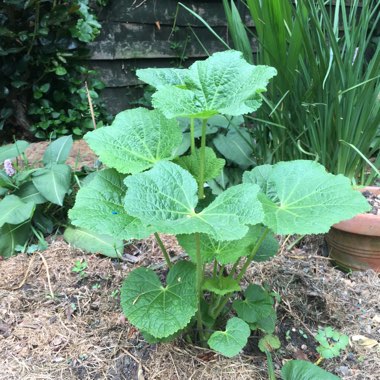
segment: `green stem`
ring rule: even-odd
[[[217,271],[218,267],[218,263],[216,259],[214,259],[213,270],[213,278],[216,278],[217,274],[218,275]]]
[[[169,268],[169,270],[172,266],[172,264],[170,260],[170,257],[159,235],[156,231],[154,234],[154,235],[159,246],[164,256],[166,262]]]
[[[204,188],[205,166],[205,157],[206,139],[207,119],[203,119],[202,122],[202,133],[201,138],[200,157],[199,178],[198,186],[199,184],[198,193],[198,198],[203,200],[204,196]]]
[[[276,378],[274,370],[273,362],[271,354],[268,350],[265,350],[265,354],[267,359],[268,373],[268,379],[271,380],[276,380]]]
[[[195,152],[195,139],[194,122],[194,118],[190,118],[190,138],[191,150],[191,154],[194,154]]]
[[[205,343],[205,338],[203,328],[201,309],[202,286],[203,282],[203,267],[201,255],[200,242],[200,234],[196,232],[195,236],[196,246],[196,288],[198,300],[197,326],[199,336],[201,343],[201,345]]]

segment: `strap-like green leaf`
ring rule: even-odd
[[[260,107],[261,103],[260,93],[266,90],[267,83],[276,73],[275,68],[264,66],[254,66],[247,63],[240,52],[230,50],[223,52],[216,53],[204,61],[197,61],[190,67],[182,78],[184,83],[180,87],[170,86],[159,87],[158,91],[152,97],[154,107],[162,111],[167,118],[179,117],[208,118],[217,114],[222,114],[236,116],[255,111]]]
[[[74,208],[69,211],[69,215],[73,225],[87,229],[102,234],[110,235],[117,239],[123,239],[144,238],[150,235],[154,231],[144,227],[138,219],[129,215],[125,210],[123,206],[123,201],[126,190],[123,180],[125,176],[116,172],[114,169],[106,169],[97,173],[93,179],[85,186],[80,189],[77,195]]]
[[[116,169],[122,173],[137,173],[152,167],[156,162],[173,158],[175,152],[182,142],[182,136],[181,131],[176,120],[168,120],[157,110],[152,111],[142,108],[131,109],[118,114],[111,126],[100,128],[85,135],[85,139],[89,145],[99,156],[102,162],[108,166]]]
[[[167,337],[182,329],[186,326],[197,311],[196,272],[195,267],[192,263],[186,261],[182,261],[175,264],[170,270],[167,279],[167,285],[163,286],[157,274],[150,269],[144,268],[139,268],[131,272],[124,282],[121,291],[121,303],[124,313],[131,324],[157,338],[162,338]]]
[[[234,301],[232,307],[237,313],[240,318],[249,323],[254,323],[263,318],[267,317],[272,313],[273,307],[273,299],[267,291],[261,287],[255,284],[249,285],[244,294],[245,298],[244,300],[238,300]]]
[[[225,331],[217,331],[213,333],[210,337],[208,341],[209,346],[214,350],[228,357],[232,357],[237,355],[244,347],[246,345],[251,332],[249,327],[247,323],[242,320],[235,317],[228,320]]]
[[[174,234],[188,234],[199,232],[210,234],[215,240],[233,240],[243,237],[248,231],[247,225],[260,223],[263,216],[260,203],[257,199],[258,187],[254,185],[238,185],[230,188],[220,195],[207,207],[197,214],[195,209],[198,202],[197,195],[197,184],[191,174],[177,165],[170,162],[159,162],[151,170],[128,177],[125,181],[128,189],[125,199],[125,209],[132,215],[138,217],[145,225],[151,225],[159,232]]]
[[[19,224],[31,218],[35,209],[35,204],[32,202],[25,202],[21,200],[18,196],[14,195],[8,195],[0,201],[0,228],[6,223],[13,224]]]
[[[254,168],[252,171],[244,174],[243,183],[257,183],[265,193],[260,198],[265,214],[264,223],[276,233],[281,234],[314,234],[327,232],[332,225],[366,211],[370,209],[368,203],[360,193],[352,189],[349,179],[341,175],[335,176],[326,172],[323,166],[313,161],[299,160],[288,162],[281,162],[272,166],[270,171],[268,166]]]

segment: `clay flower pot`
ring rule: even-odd
[[[339,223],[332,226],[326,238],[329,251],[329,255],[338,266],[345,270],[363,270],[372,269],[380,273],[380,215],[367,214],[360,214],[351,219]],[[380,195],[380,187],[367,187],[361,191],[369,190],[372,194]]]

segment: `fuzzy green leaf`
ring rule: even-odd
[[[273,298],[266,290],[259,286],[255,284],[250,284],[247,288],[244,294],[245,300],[237,300],[233,302],[232,307],[237,313],[240,318],[249,323],[254,323],[261,319],[265,318],[271,314],[273,309]]]
[[[0,256],[7,258],[13,255],[17,246],[23,246],[28,240],[31,234],[31,226],[29,222],[18,225],[4,224],[0,229]]]
[[[85,186],[80,189],[77,195],[74,207],[68,213],[73,225],[99,233],[109,235],[117,239],[137,239],[144,238],[150,235],[153,231],[143,226],[140,220],[128,214],[125,210],[123,204],[126,188],[123,182],[125,176],[116,172],[114,169],[106,169],[97,173],[95,177]]]
[[[8,195],[0,201],[0,228],[6,223],[11,224],[19,224],[31,218],[35,209],[35,204],[32,202],[25,202],[21,200],[18,196],[14,195]]]
[[[243,177],[243,183],[254,183],[260,185],[265,194],[260,196],[260,200],[263,206],[265,215],[264,223],[278,234],[314,234],[327,232],[332,225],[366,211],[370,209],[368,203],[360,193],[352,189],[349,179],[341,175],[328,174],[323,166],[313,161],[299,160],[287,162],[281,162],[272,166],[270,173],[267,165],[262,171],[260,167],[255,168],[250,172],[246,172]]]
[[[52,203],[62,206],[64,198],[70,188],[71,178],[71,167],[65,164],[60,164],[52,163],[49,167],[36,170],[33,174],[33,178],[32,180],[34,185],[42,196]]]
[[[206,182],[219,176],[225,164],[225,160],[218,158],[217,157],[212,149],[206,146],[205,151],[205,156],[204,181]],[[181,157],[175,160],[175,164],[176,163],[183,168],[191,173],[195,179],[199,182],[200,175],[199,171],[200,165],[200,149],[196,149],[194,153],[190,155]]]
[[[54,141],[50,143],[45,152],[43,156],[43,161],[44,165],[48,165],[52,163],[63,164],[65,163],[70,153],[71,149],[73,145],[73,139],[71,135],[61,137]]]
[[[218,295],[222,296],[231,293],[236,292],[241,290],[240,286],[238,281],[232,278],[227,277],[223,277],[221,278],[209,278],[204,281],[203,286],[203,290],[212,292]]]
[[[136,71],[136,74],[139,79],[152,86],[158,88],[169,85],[179,86],[180,85],[184,85],[183,79],[186,74],[187,70],[183,69],[163,68],[149,68],[145,69],[140,69]]]
[[[114,238],[107,235],[101,234],[91,231],[85,229],[68,227],[64,233],[64,239],[73,246],[77,248],[82,249],[88,252],[95,253],[99,253],[106,256],[113,258],[120,258],[123,252],[124,246],[122,240],[117,240]]]
[[[208,340],[208,344],[210,348],[228,357],[232,357],[238,355],[239,353],[244,347],[246,345],[251,332],[249,327],[247,323],[242,320],[235,317],[228,320],[225,331],[217,331],[212,334]]]
[[[254,66],[247,63],[240,52],[230,50],[223,52],[216,53],[204,61],[198,61],[191,65],[182,79],[184,83],[180,87],[170,86],[161,86],[152,97],[153,106],[162,111],[167,118],[181,117],[208,118],[217,114],[236,116],[252,112],[258,109],[262,102],[260,93],[266,90],[267,83],[276,73],[275,68],[264,66]]]
[[[124,111],[118,114],[111,126],[100,128],[85,135],[85,139],[89,145],[99,156],[102,162],[109,167],[117,169],[120,173],[137,173],[145,170],[151,167],[158,161],[172,159],[176,150],[180,145],[182,141],[182,136],[181,131],[176,120],[168,120],[161,113],[156,110],[151,111],[143,108],[137,108],[130,110]]]
[[[167,337],[182,329],[186,326],[197,311],[196,272],[195,267],[191,262],[181,261],[174,265],[168,273],[166,287],[162,284],[155,272],[150,269],[144,268],[139,268],[131,272],[124,282],[121,291],[121,303],[124,313],[130,322],[135,326],[156,338],[162,338]]]
[[[247,256],[251,253],[256,243],[262,234],[263,232],[263,227],[259,225],[254,226],[250,226],[247,234],[241,239],[229,241],[218,241],[206,234],[201,234],[200,238],[202,259],[204,263],[208,263],[215,259],[221,264],[225,265],[226,264],[235,263],[240,257]],[[277,253],[278,247],[277,241],[272,235],[268,234],[262,244],[255,256],[255,261],[264,261]],[[194,235],[178,235],[177,239],[180,245],[182,246],[193,262],[196,262],[196,247]]]
[[[339,377],[332,374],[317,366],[310,362],[301,360],[290,360],[283,366],[281,372],[281,376],[283,380],[341,380]]]
[[[278,349],[282,346],[278,337],[273,335],[267,335],[265,336],[259,340],[258,346],[261,351],[264,352],[268,351],[270,352],[274,350]]]
[[[130,214],[135,216],[147,225],[152,225],[158,232],[174,234],[188,234],[198,232],[210,234],[217,240],[233,240],[243,237],[248,231],[247,224],[256,224],[260,222],[263,216],[257,196],[258,188],[254,185],[238,185],[230,188],[220,195],[208,206],[199,213],[194,212],[198,202],[197,193],[197,184],[191,174],[177,165],[170,162],[159,162],[151,170],[128,177],[125,181],[128,189],[125,199],[125,208]]]

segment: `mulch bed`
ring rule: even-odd
[[[253,336],[247,349],[236,358],[227,359],[209,350],[191,346],[180,340],[170,344],[150,345],[144,341],[138,331],[127,322],[121,313],[118,291],[123,279],[130,270],[140,265],[160,266],[162,259],[158,248],[151,239],[128,246],[128,253],[138,258],[139,263],[119,262],[73,249],[59,239],[50,245],[49,249],[33,256],[19,255],[0,263],[0,380],[53,379],[125,379],[129,380],[178,379],[214,380],[267,379],[265,356],[256,349],[257,337]],[[251,267],[245,278],[246,282],[267,283],[282,296],[282,301],[277,307],[279,322],[276,332],[282,342],[282,348],[273,354],[277,375],[285,360],[294,358],[315,361],[318,356],[315,350],[316,344],[313,338],[319,327],[331,326],[351,337],[360,334],[380,342],[380,278],[374,271],[359,272],[348,275],[332,267],[328,259],[317,254],[318,245],[314,241],[305,241],[289,253],[285,249],[272,261]],[[363,347],[353,342],[339,358],[323,361],[321,366],[346,380],[374,380],[380,377],[380,347]],[[71,271],[76,260],[85,260],[89,263],[85,278]],[[173,238],[165,238],[174,256],[182,252]]]

